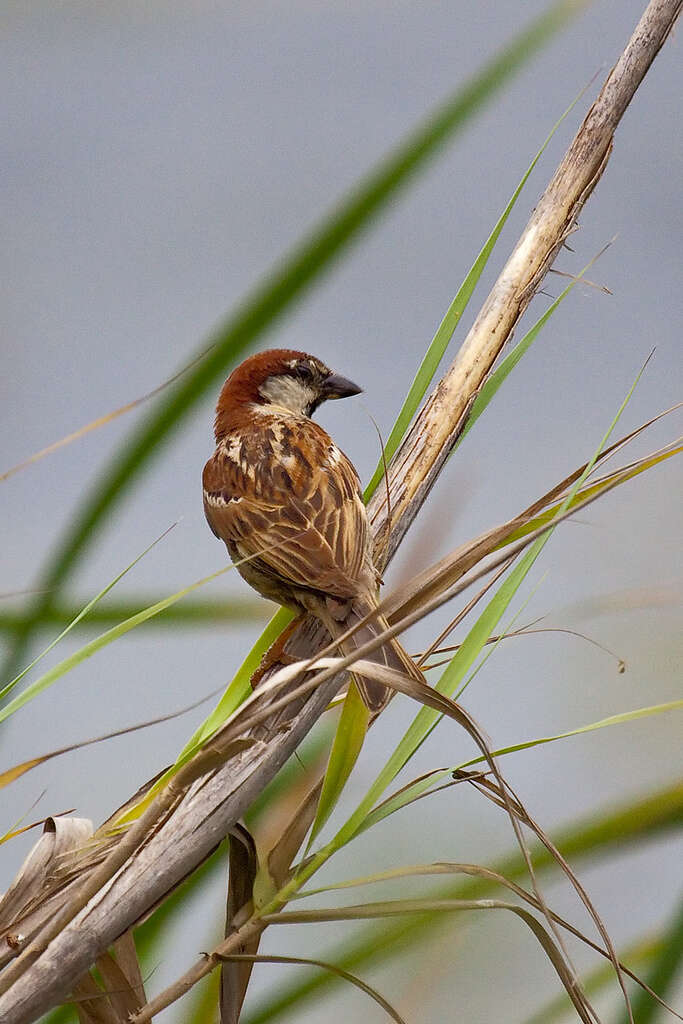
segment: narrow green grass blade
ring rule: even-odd
[[[349,686],[334,739],[318,805],[308,844],[309,849],[334,809],[361,751],[369,723],[369,712],[362,700],[353,680]]]
[[[42,592],[32,607],[32,616],[15,640],[10,657],[14,663],[21,660],[32,630],[63,588],[86,549],[95,539],[113,505],[120,500],[155,452],[159,451],[161,442],[177,431],[188,414],[237,357],[282,316],[283,312],[313,284],[351,242],[390,201],[502,85],[540,49],[584,5],[576,0],[560,0],[534,20],[501,51],[408,135],[349,195],[245,300],[230,318],[213,333],[206,357],[159,402],[154,412],[127,438],[80,507],[45,568],[39,585]]]
[[[435,375],[461,317],[467,306],[505,224],[522,190],[538,161],[557,130],[585,92],[583,89],[553,127],[524,174],[448,308],[425,354],[385,445],[385,456],[387,463],[393,457]],[[364,497],[367,502],[384,476],[384,460],[380,459],[371,479],[364,492]],[[564,295],[557,300],[557,305]]]
[[[0,722],[5,720],[49,687],[69,671],[146,620],[157,614],[189,593],[210,582],[231,569],[232,565],[226,567],[194,583],[144,610],[102,634],[59,663],[32,683],[21,693],[0,710]]]
[[[551,837],[567,859],[578,864],[600,857],[618,854],[636,845],[679,830],[683,822],[683,783],[677,782],[640,799],[627,801],[616,808],[601,808],[599,812],[566,826]],[[408,921],[385,922],[380,926],[365,926],[352,938],[326,954],[326,958],[348,969],[377,964],[394,955],[399,948],[414,951],[421,942],[428,942],[444,923],[430,915]],[[254,1008],[244,1014],[244,1024],[272,1024],[302,1010],[314,1001],[324,998],[336,983],[335,979],[311,975],[307,979],[277,986],[273,995],[263,997]],[[437,889],[434,896],[482,897],[492,889],[483,879],[469,879]],[[494,864],[494,870],[510,879],[519,880],[526,876],[526,865],[520,853],[516,852]],[[535,872],[539,874],[557,870],[557,863],[545,848],[534,847],[532,856]]]
[[[497,639],[492,644],[489,637],[483,650],[483,655],[478,661],[474,669],[460,686],[455,697],[460,700],[460,696],[483,668],[490,656],[495,653],[503,642],[507,634],[512,632],[513,627],[531,600],[535,598],[545,578],[544,574],[535,587],[531,589],[514,614],[508,621],[501,631]],[[436,728],[436,722],[431,728]]]
[[[189,600],[168,609],[162,614],[149,621],[144,626],[165,629],[186,626],[223,626],[227,624],[261,621],[267,617],[270,604],[253,596],[233,599]],[[158,595],[148,595],[117,601],[107,600],[90,608],[85,618],[79,616],[80,602],[59,602],[48,610],[42,621],[42,626],[71,626],[81,632],[110,627],[136,614],[162,598]],[[7,611],[0,609],[0,630],[9,633],[16,632],[24,627],[27,617],[23,611],[11,609]]]
[[[603,248],[576,276],[564,289],[537,321],[486,380],[475,400],[470,411],[467,422],[453,450],[457,448],[482,414],[506,379],[522,358],[536,339],[547,322],[563,301],[580,281],[605,250]]]
[[[394,881],[400,879],[432,877],[450,875],[484,877],[491,881],[486,869],[482,868],[475,870],[478,866],[469,864],[465,865],[444,861],[413,864],[375,872],[371,874],[352,878],[314,888],[308,888],[298,893],[296,898],[301,900],[320,895],[360,888],[387,881]]]
[[[681,699],[619,713],[585,725],[553,735],[539,738],[507,746],[494,751],[494,756],[501,756],[522,750],[529,749],[542,745],[582,734],[660,714],[683,709],[683,699]],[[477,757],[458,766],[457,770],[466,768],[483,761],[482,757]]]
[[[41,659],[51,651],[68,633],[88,615],[101,599],[147,554],[169,533],[168,529],[142,552],[93,598],[82,608],[55,639],[0,691],[0,700],[4,699],[11,691]]]
[[[374,826],[386,818],[452,779],[454,768],[443,768],[420,778],[402,788],[400,791],[389,797],[367,814],[358,830],[359,834]]]
[[[553,735],[538,738],[499,748],[492,752],[494,757],[500,757],[515,752],[532,748],[582,734],[660,714],[683,709],[683,699],[619,713],[582,726]],[[398,793],[386,800],[367,815],[359,831],[364,831],[437,787],[452,777],[454,773],[484,762],[484,756],[478,756],[454,767],[441,769],[406,786]]]

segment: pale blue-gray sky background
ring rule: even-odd
[[[210,329],[247,289],[391,144],[540,9],[541,3],[225,3],[33,3],[1,6],[0,103],[3,111],[1,469],[159,383],[192,356]],[[427,560],[521,508],[590,455],[652,346],[658,349],[622,423],[624,431],[680,399],[680,145],[676,123],[681,93],[680,40],[673,37],[647,77],[617,135],[613,158],[557,268],[576,271],[615,234],[619,237],[591,274],[615,294],[577,287],[443,475],[399,562]],[[386,434],[426,344],[482,242],[550,126],[594,72],[611,67],[640,13],[639,0],[618,3],[598,2],[531,64],[262,343],[308,349],[365,386],[365,396],[318,414],[367,478],[378,456],[371,413]],[[526,594],[547,574],[525,614],[584,629],[627,659],[623,677],[605,655],[569,638],[547,636],[509,642],[490,659],[465,701],[497,745],[559,731],[606,715],[679,696],[674,666],[680,658],[680,470],[670,462],[560,531],[535,568]],[[74,672],[4,729],[2,765],[179,707],[228,680],[256,630],[133,634]],[[198,477],[211,448],[212,395],[191,417],[110,522],[75,581],[79,597],[91,596],[176,518],[182,523],[121,585],[121,592],[166,594],[222,565],[224,554],[204,524]],[[456,1002],[463,1022],[521,1021],[556,984],[520,923],[458,920],[416,984],[393,968],[376,973],[378,984],[412,1020],[449,1020]],[[674,718],[661,717],[519,755],[506,763],[513,783],[546,827],[667,781],[680,761],[680,725]],[[79,500],[131,428],[129,416],[2,484],[4,538],[0,558],[0,590],[28,588]],[[1,832],[47,788],[35,816],[70,807],[98,821],[176,753],[204,712],[82,752],[35,772],[4,793]],[[509,827],[477,798],[458,792],[429,802],[366,838],[329,870],[328,878],[430,859],[489,861],[512,844]],[[680,850],[668,839],[582,874],[619,946],[667,919],[680,880]],[[156,991],[207,946],[223,894],[215,891],[179,933],[149,985]],[[588,99],[557,136],[523,196],[486,281],[491,281],[588,105]],[[397,700],[350,788],[359,796],[411,711]],[[446,725],[421,752],[412,774],[465,757],[470,746]],[[336,935],[331,927],[271,938],[269,948],[317,952]],[[360,993],[343,991],[327,1004],[326,1020],[361,1011],[370,1022],[383,1017]],[[2,889],[30,844],[29,838],[2,848]],[[260,992],[285,980],[284,968],[260,968],[254,984]],[[561,909],[584,921],[569,894],[550,890]],[[588,601],[627,590],[628,609]],[[224,576],[213,591],[245,594],[240,581]],[[665,442],[676,427],[666,424],[637,450]],[[410,638],[415,650],[437,631],[435,621]],[[482,287],[457,336],[461,340],[485,292]],[[536,317],[549,301],[541,295],[531,306]],[[551,276],[546,286],[557,295],[563,281]],[[181,1006],[162,1019],[182,1022]],[[296,1020],[322,1020],[315,1010]]]

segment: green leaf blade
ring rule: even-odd
[[[137,626],[158,614],[183,597],[230,570],[233,566],[227,566],[145,609],[97,637],[57,664],[24,689],[20,694],[0,709],[0,722],[4,721],[56,682],[68,672]]]
[[[335,807],[360,753],[367,732],[369,721],[369,712],[362,700],[355,683],[351,680],[343,706],[324,778],[323,785],[309,841],[309,848],[329,818]]]

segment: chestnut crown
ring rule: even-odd
[[[348,397],[361,393],[362,389],[351,381],[333,372],[320,360],[306,353],[287,349],[272,349],[250,356],[239,365],[226,380],[220,395],[216,412],[215,431],[217,440],[228,432],[230,420],[241,409],[251,406],[264,408],[269,406],[293,414],[308,417],[326,400]]]

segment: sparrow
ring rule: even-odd
[[[206,519],[215,536],[223,541],[241,576],[260,594],[293,610],[299,616],[311,612],[327,629],[343,657],[386,630],[388,623],[378,610],[379,575],[372,561],[369,524],[357,472],[349,459],[311,416],[323,402],[357,395],[363,390],[313,356],[295,350],[273,349],[249,357],[234,370],[224,384],[217,405],[214,428],[216,448],[203,470],[203,497]],[[425,682],[423,674],[394,637],[367,657]],[[373,716],[388,702],[392,692],[376,681],[355,677],[359,692]],[[342,634],[361,623],[347,639]]]

